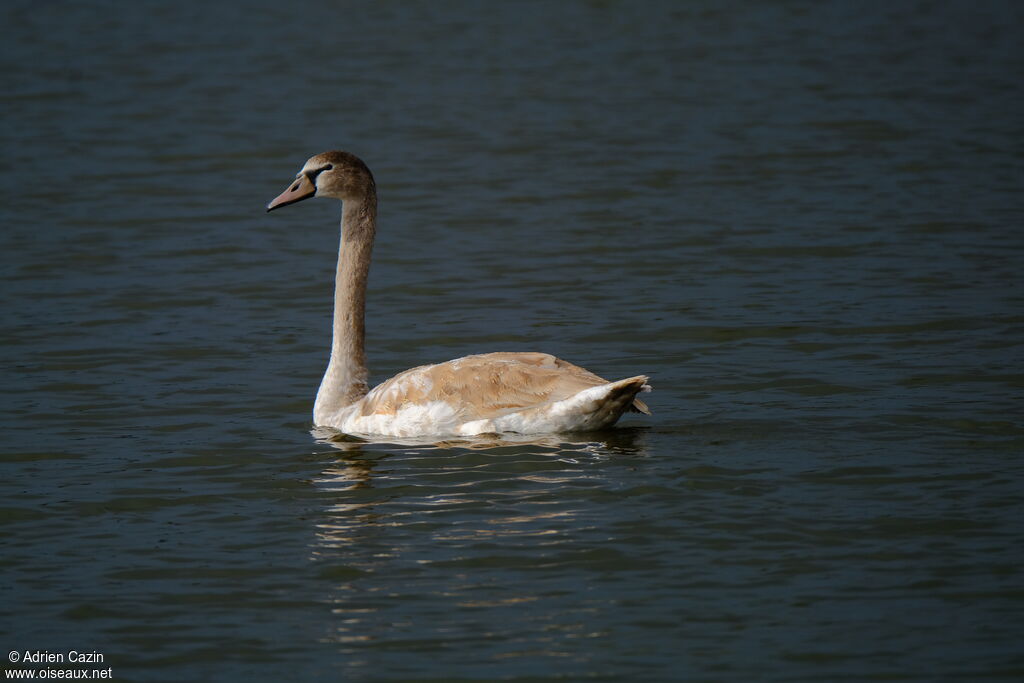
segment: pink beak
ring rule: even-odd
[[[274,209],[306,199],[315,195],[317,188],[306,174],[302,174],[283,192],[270,202],[267,206],[268,212]]]

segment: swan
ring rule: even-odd
[[[287,188],[267,205],[267,212],[316,196],[342,200],[341,237],[335,284],[333,330],[330,359],[314,402],[313,423],[354,435],[373,437],[469,436],[506,432],[537,434],[595,430],[614,424],[626,410],[651,414],[636,394],[650,390],[646,376],[640,375],[610,382],[582,368],[543,352],[501,352],[472,355],[433,365],[425,365],[406,370],[370,390],[364,350],[364,319],[366,286],[376,228],[377,200],[374,176],[363,161],[349,152],[331,151],[312,156]]]

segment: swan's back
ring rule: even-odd
[[[358,402],[340,412],[330,425],[351,433],[409,436],[425,433],[462,435],[507,431],[526,432],[595,429],[612,424],[628,409],[650,414],[635,394],[646,389],[646,377],[640,376],[612,383],[580,367],[545,353],[531,352],[523,353],[499,352],[468,356],[439,364],[420,366],[403,372],[377,386]]]

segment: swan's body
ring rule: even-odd
[[[609,382],[584,369],[544,353],[494,353],[468,356],[443,363],[412,368],[369,390],[364,348],[365,290],[376,226],[376,191],[372,174],[363,162],[349,153],[334,151],[314,156],[306,163],[291,186],[269,204],[267,211],[317,195],[343,200],[342,231],[337,274],[331,358],[314,404],[314,423],[351,434],[402,437],[445,435],[472,435],[500,432],[532,434],[590,430],[611,426],[627,409],[650,413],[635,394],[649,389],[645,375]]]
[[[643,376],[610,383],[585,370],[547,354],[528,353],[494,353],[469,356],[435,365],[422,366],[405,371],[379,385],[358,401],[316,421],[349,433],[410,437],[432,434],[476,435],[486,433],[512,432],[531,434],[598,429],[612,423],[627,409],[647,381]]]

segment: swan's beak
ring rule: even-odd
[[[316,187],[306,174],[302,174],[283,192],[269,203],[266,208],[268,212],[276,208],[297,202],[312,196],[316,193]]]

